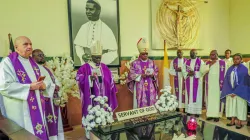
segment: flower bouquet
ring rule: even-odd
[[[79,89],[77,83],[75,79],[76,75],[76,71],[74,69],[74,63],[71,57],[69,56],[63,55],[61,58],[57,57],[55,57],[51,60],[46,63],[47,65],[52,71],[54,75],[60,84],[59,86],[60,88],[58,94],[60,98],[60,106],[63,107],[65,106],[66,102],[68,102],[68,94],[72,95],[74,97],[78,97],[76,98],[80,99]],[[58,100],[57,102],[59,102]]]
[[[94,128],[98,126],[103,126],[108,125],[114,122],[112,108],[107,104],[108,98],[105,96],[100,96],[94,97],[96,96],[92,95],[90,97],[92,101],[92,105],[93,104],[96,106],[89,105],[88,108],[88,114],[87,116],[82,118],[82,123],[85,128],[86,132],[86,137],[89,138],[89,132]]]
[[[138,57],[138,55],[135,55],[131,57],[130,61],[126,62],[125,65],[126,69],[124,73],[120,75],[119,80],[120,78],[120,83],[121,85],[125,85],[126,84],[126,80],[128,76],[128,73],[130,69],[131,63],[137,59]]]
[[[160,90],[160,92],[164,92],[163,93],[160,97],[156,102],[155,105],[156,109],[158,109],[160,113],[161,112],[174,111],[178,106],[177,98],[176,96],[171,94],[171,86],[165,86],[165,88]]]

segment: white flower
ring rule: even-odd
[[[87,115],[86,118],[87,121],[93,120],[95,117],[92,115]]]
[[[172,98],[169,96],[168,95],[167,100],[170,100]]]
[[[101,108],[100,110],[102,114],[106,112],[104,109],[105,108]]]
[[[170,105],[173,104],[173,100],[169,100]]]
[[[161,102],[160,100],[157,100],[156,103],[157,104],[159,105]]]
[[[108,107],[109,106],[106,102],[104,105],[104,107]]]
[[[105,115],[102,114],[100,117],[102,120],[105,120]]]
[[[86,125],[86,121],[84,117],[82,119],[82,123],[85,127]]]
[[[107,96],[103,96],[103,98],[105,101],[106,103],[108,101],[108,97]]]
[[[96,105],[95,108],[99,110],[100,109],[100,105]]]
[[[113,123],[114,121],[112,117],[108,116],[107,121],[109,123]]]
[[[102,125],[106,125],[108,123],[106,121],[102,121]]]
[[[169,111],[169,107],[165,107],[164,109],[166,109],[163,111]]]
[[[96,95],[91,95],[90,97],[92,100],[95,96]]]
[[[93,128],[97,125],[96,124],[94,121],[90,123],[90,127]]]
[[[103,104],[101,105],[105,104],[105,102],[102,98],[99,102],[101,103],[99,104]]]
[[[96,116],[100,116],[101,114],[101,112],[100,111],[96,111],[95,114]]]
[[[107,110],[112,111],[112,108],[110,107],[107,108],[109,109]]]
[[[164,108],[163,107],[159,107],[159,111],[162,112],[164,111]]]
[[[87,126],[87,130],[89,130],[89,131],[93,129],[89,126]]]
[[[97,117],[95,121],[96,121],[97,124],[100,124],[102,120],[100,117]]]
[[[172,111],[175,109],[173,107],[169,107],[169,110]]]
[[[88,108],[88,112],[91,108],[92,110],[92,105],[89,105]]]
[[[93,110],[89,110],[88,113],[90,114],[94,114],[94,111]]]
[[[160,101],[163,102],[165,102],[166,98],[164,97],[160,97]]]

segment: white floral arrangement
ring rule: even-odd
[[[128,61],[124,64],[126,68],[125,72],[124,73],[120,75],[119,80],[120,78],[120,83],[121,85],[125,85],[126,83],[126,79],[127,81],[128,74],[130,70],[131,63],[137,59],[138,59],[138,55],[137,54],[133,56],[132,56],[130,60],[131,61]]]
[[[76,72],[74,69],[74,63],[71,57],[66,55],[63,55],[61,58],[57,57],[55,57],[51,60],[46,63],[47,65],[52,71],[54,75],[61,85],[59,85],[60,89],[58,93],[60,97],[60,106],[64,107],[66,103],[67,101],[68,103],[68,95],[72,95],[74,97],[78,97],[76,98],[80,99],[80,95],[78,86],[75,77],[76,79]]]
[[[176,110],[177,106],[178,107],[177,97],[176,96],[171,94],[171,86],[165,86],[164,89],[162,89],[159,91],[164,93],[160,96],[160,98],[156,101],[155,105],[156,109],[157,109],[161,112],[173,111]]]
[[[108,100],[108,97],[104,96],[100,96],[94,97],[96,96],[92,95],[90,97],[92,101],[92,104],[96,104],[95,106],[89,105],[88,108],[88,114],[87,116],[82,118],[82,123],[85,128],[86,132],[86,135],[88,139],[89,137],[89,132],[94,128],[98,126],[103,126],[108,125],[114,122],[112,108],[107,104]]]

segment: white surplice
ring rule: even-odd
[[[182,94],[184,94],[186,93],[183,93],[182,89],[183,85],[183,82],[181,81],[185,80],[183,78],[183,73],[181,72],[176,72],[174,67],[173,64],[174,60],[172,60],[170,65],[169,74],[175,77],[176,76],[177,76],[176,74],[178,74],[178,76],[179,90],[178,88],[179,92],[178,99],[179,99],[178,104],[178,108],[183,108],[185,107],[185,103],[181,103],[183,102],[182,99]],[[184,58],[177,58],[178,60],[178,67],[181,67],[182,68],[184,64]],[[176,95],[175,90],[173,90],[174,95]]]
[[[190,77],[190,93],[189,102],[188,100],[188,96],[187,89],[186,87],[185,90],[185,112],[192,114],[201,114],[202,112],[202,98],[203,92],[202,88],[203,82],[203,74],[199,71],[195,71],[195,75]],[[199,78],[198,82],[198,86],[196,102],[193,102],[193,87],[194,77],[197,78]],[[195,59],[191,59],[190,67],[193,72],[195,68],[195,65],[197,58]],[[186,80],[189,76],[188,77],[188,72],[186,70],[186,64],[184,64],[183,69],[183,75]],[[204,65],[204,63],[202,59],[201,62],[200,66]],[[187,87],[187,85],[185,86]]]
[[[6,112],[6,117],[19,125],[24,128],[31,133],[34,134],[33,126],[32,125],[30,113],[27,100],[29,93],[30,88],[30,84],[23,84],[19,83],[19,81],[11,61],[8,57],[1,62],[0,75],[0,92],[3,96],[3,100]],[[31,64],[30,63],[29,59],[22,58],[21,56],[18,56],[18,58],[22,64],[30,79],[33,82],[37,81],[37,79]],[[40,112],[43,121],[43,125],[46,125],[45,114],[46,113],[42,111],[41,105],[40,94],[39,90],[35,90],[36,97],[38,102],[38,108]],[[50,82],[46,80],[44,80],[46,87],[50,87]],[[47,94],[47,92],[43,92],[45,97],[49,97],[50,96],[45,94]],[[41,70],[41,76],[45,76],[44,75]]]
[[[45,73],[43,74],[47,77],[45,78],[50,81],[51,85],[50,89],[52,90],[47,91],[51,100],[50,100],[51,102],[53,114],[53,116],[55,116],[54,111],[53,100],[53,96],[56,85],[58,85],[59,87],[60,84],[58,80],[57,80],[55,76],[54,75],[55,81],[55,85],[53,82],[51,77],[50,76],[50,75],[46,69],[42,66],[40,66],[41,73]],[[61,114],[60,109],[60,108],[59,106],[58,113],[58,136],[51,136],[50,135],[49,140],[64,140],[64,132],[63,127]],[[48,125],[47,126],[48,128]]]
[[[206,112],[207,117],[214,117],[216,118],[221,117],[223,112],[220,112],[220,103],[221,103],[221,110],[224,110],[224,104],[222,103],[220,101],[220,95],[221,95],[219,79],[220,75],[220,70],[219,60],[216,60],[218,61],[209,68],[209,64],[207,65],[202,65],[200,71],[204,74],[208,72],[208,92],[207,94],[205,89],[205,98],[207,109],[207,114]],[[225,69],[227,70],[227,64]],[[226,70],[224,75],[225,77],[226,72]],[[205,84],[205,88],[206,90],[206,86]],[[206,96],[207,95],[209,96]]]
[[[231,57],[227,59],[226,58],[222,60],[224,60],[225,61],[228,68],[233,65],[233,58]]]
[[[90,48],[94,40],[95,41],[100,41],[103,46],[103,50],[110,50],[109,52],[102,55],[102,59],[101,61],[105,64],[109,64],[113,62],[117,57],[118,59],[118,47],[116,39],[113,32],[112,31],[106,24],[99,19],[98,21],[90,21],[82,25],[76,36],[74,41],[76,53],[80,60],[81,60],[81,64],[84,64],[84,61],[82,59],[82,55],[86,53],[84,52],[83,47]]]
[[[226,100],[226,117],[236,117],[240,120],[245,121],[247,118],[247,104],[246,100],[245,100],[240,97],[236,95],[237,96],[232,97],[229,95],[227,95]],[[233,71],[232,70],[230,77],[230,82],[232,86],[233,88],[234,86],[235,76],[235,72]]]
[[[6,113],[4,105],[3,98],[0,90],[0,108],[1,114],[5,117],[6,117]],[[1,68],[1,61],[0,63],[0,70]]]

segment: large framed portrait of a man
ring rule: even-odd
[[[111,67],[116,67],[120,66],[120,50],[119,27],[119,0],[68,0],[68,7],[70,35],[71,51],[71,55],[75,63],[75,67],[79,67],[88,61],[91,61],[91,48],[94,41],[99,41],[102,46],[102,57],[101,62]]]

